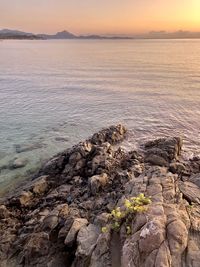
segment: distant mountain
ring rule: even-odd
[[[0,30],[0,39],[42,39],[46,40],[51,39],[132,39],[132,37],[109,36],[91,35],[77,36],[72,33],[69,32],[64,30],[53,35],[47,34],[37,34],[29,33],[21,31],[16,30],[2,29],[4,30]]]
[[[30,40],[35,39],[41,39],[40,37],[34,34],[26,32],[24,32],[16,30],[2,29],[4,30],[0,30],[0,39],[32,39]]]
[[[134,35],[133,37],[113,35],[106,36],[96,35],[81,35],[79,36],[72,33],[68,31],[62,31],[55,34],[37,34],[29,33],[17,30],[3,29],[4,30],[0,30],[0,39],[41,39],[45,40],[54,39],[103,39],[154,39],[174,39],[195,38],[200,38],[200,32],[196,32],[182,31],[182,30],[174,32],[158,31],[154,31],[147,33]]]
[[[42,39],[39,36],[31,33],[28,33],[16,30],[4,29],[2,30],[0,30],[0,39]]]
[[[45,39],[73,39],[77,38],[77,36],[67,31],[62,31],[55,34],[56,35],[41,34],[37,35]]]

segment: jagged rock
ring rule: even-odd
[[[104,129],[87,140],[76,145],[58,154],[44,164],[38,173],[13,193],[1,200],[0,213],[0,266],[21,267],[28,267],[32,266],[43,267],[85,266],[90,267],[128,267],[158,267],[162,266],[171,267],[199,267],[200,231],[200,189],[199,185],[200,159],[196,158],[187,161],[180,157],[182,142],[180,138],[164,138],[149,142],[145,146],[144,150],[128,152],[117,146],[111,146],[126,138],[126,129],[119,125]],[[129,216],[128,220],[122,222],[117,233],[108,227],[111,222],[110,212],[117,207],[122,208],[125,200],[139,195],[141,193],[150,197],[152,202],[143,213],[137,212]],[[127,232],[127,223],[129,228]]]
[[[152,141],[147,142],[145,145],[145,161],[150,163],[151,164],[161,166],[168,166],[171,161],[173,160],[177,160],[179,155],[180,155],[182,147],[182,139],[177,137],[173,137],[175,138],[163,138]]]
[[[92,194],[95,195],[99,192],[99,190],[107,185],[109,181],[108,176],[106,173],[102,173],[104,174],[92,176],[89,181],[89,186]]]
[[[43,194],[48,188],[47,176],[42,176],[38,178],[36,178],[38,179],[34,181],[33,188],[33,192],[36,194]]]
[[[112,144],[115,144],[123,140],[125,135],[127,131],[125,127],[120,124],[116,126],[112,126],[109,128],[104,129],[100,131],[92,136],[91,141],[94,144],[102,144],[106,142],[108,142]]]
[[[80,218],[76,218],[78,219],[75,219],[65,239],[64,243],[68,246],[72,246],[72,245],[74,242],[76,238],[76,236],[79,230],[84,226],[88,224],[88,223],[87,219]]]
[[[0,205],[0,219],[7,219],[5,218],[9,217],[10,213],[6,207],[5,205]]]
[[[21,264],[23,261],[25,265],[28,266],[37,266],[38,263],[42,263],[45,264],[45,256],[48,254],[49,250],[49,238],[48,234],[43,232],[38,232],[40,233],[35,233],[31,234],[25,245],[24,249],[21,256]]]
[[[77,240],[78,248],[77,246],[76,255],[76,259],[73,264],[72,266],[74,267],[79,266],[85,267],[88,266],[88,262],[90,261],[91,254],[95,247],[100,233],[100,229],[94,225],[92,224],[87,225],[89,226],[83,226],[78,233]]]
[[[190,176],[188,180],[193,183],[196,184],[200,189],[200,173],[196,173],[198,174],[194,174]]]
[[[186,199],[191,203],[193,202],[196,203],[200,204],[200,188],[196,185],[190,182],[179,182],[179,186],[180,190],[183,194]]]
[[[173,162],[175,163],[171,163],[169,167],[169,169],[172,173],[183,174],[187,174],[187,172],[186,168],[184,164],[177,162]]]
[[[166,160],[162,157],[158,155],[153,154],[149,154],[149,155],[145,157],[145,161],[148,162],[153,165],[164,166],[168,166],[168,164],[169,164],[167,160]]]
[[[29,191],[22,191],[20,197],[19,196],[19,201],[22,206],[28,206],[32,204],[33,194]]]

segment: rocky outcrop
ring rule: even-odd
[[[47,161],[31,181],[16,190],[12,195],[8,195],[2,202],[0,206],[0,267],[15,266],[62,267],[66,266],[77,267],[143,267],[150,266],[195,267],[199,266],[200,258],[199,254],[200,246],[200,189],[199,185],[200,169],[200,160],[196,158],[185,162],[181,157],[182,140],[177,137],[160,139],[146,143],[141,151],[125,151],[116,145],[127,137],[127,130],[121,124],[100,131],[87,140],[76,145],[70,149],[66,150]],[[126,201],[133,198],[137,200],[141,192],[146,197],[152,199],[146,205],[145,209],[136,205],[134,212],[130,213],[126,219],[121,220],[119,224],[111,225],[111,213],[118,206],[116,216],[120,217],[123,212]]]

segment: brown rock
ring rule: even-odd
[[[88,221],[86,219],[80,218],[76,218],[78,219],[75,219],[66,237],[64,242],[67,246],[71,246],[75,241],[78,231],[84,226],[88,224]]]
[[[36,179],[38,180],[34,181],[33,187],[33,191],[34,193],[40,195],[38,194],[43,194],[48,188],[47,176],[42,176],[38,178]]]
[[[89,186],[92,194],[95,195],[99,192],[99,190],[107,185],[108,181],[109,181],[108,176],[106,173],[102,173],[104,174],[92,176],[89,181]]]
[[[22,191],[20,197],[19,196],[19,201],[22,206],[28,206],[32,204],[33,194],[29,191]]]

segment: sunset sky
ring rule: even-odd
[[[161,30],[172,31],[181,30],[200,31],[200,0],[113,0],[0,0],[0,29],[6,28],[15,29],[38,33],[44,32],[51,33],[63,30],[67,30],[77,34],[86,34],[90,33],[105,34],[115,33],[126,34],[142,33],[154,30]]]

